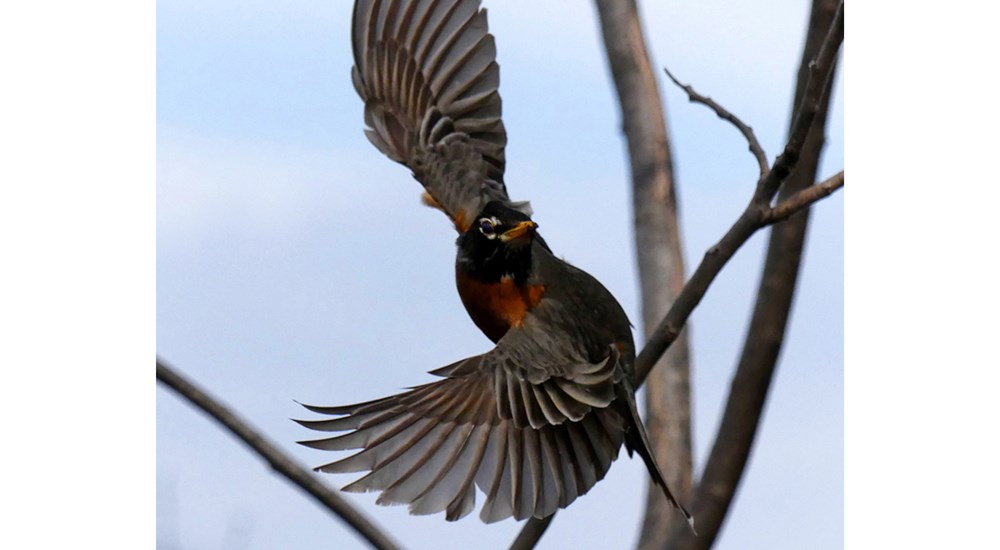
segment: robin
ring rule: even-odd
[[[456,270],[457,290],[473,322],[497,345],[491,350],[430,372],[442,379],[393,396],[354,405],[306,408],[337,418],[299,422],[310,429],[347,434],[300,443],[321,450],[362,449],[352,456],[315,468],[324,472],[370,472],[342,489],[351,492],[379,491],[378,504],[408,504],[411,514],[445,513],[450,522],[473,511],[477,486],[486,496],[479,516],[487,524],[507,518],[544,518],[575,501],[604,477],[623,443],[630,454],[637,452],[668,500],[691,522],[691,516],[673,497],[656,463],[636,407],[632,380],[635,352],[630,323],[614,296],[592,276],[555,256],[539,233],[527,203],[510,201],[503,180],[506,135],[502,121],[494,40],[478,0],[356,1],[352,24],[353,82],[365,105],[366,135],[386,155],[409,168],[425,189],[424,200],[448,214],[458,231]]]

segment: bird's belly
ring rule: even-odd
[[[464,306],[474,322],[492,342],[497,342],[512,327],[521,326],[528,311],[538,304],[544,292],[543,285],[517,285],[509,277],[495,283],[484,283],[458,270],[457,277],[457,287]]]

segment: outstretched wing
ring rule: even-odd
[[[501,101],[498,91],[499,73],[493,36],[488,33],[486,11],[479,9],[479,0],[357,0],[354,11],[352,37],[355,65],[351,74],[355,87],[365,104],[366,135],[377,148],[392,159],[409,167],[435,204],[451,217],[460,231],[467,229],[473,218],[489,200],[509,201],[503,181],[506,135],[501,118]]]
[[[604,477],[623,442],[627,421],[612,403],[616,398],[616,387],[623,374],[617,349],[609,345],[607,358],[592,364],[577,354],[564,355],[565,347],[541,349],[547,337],[530,330],[512,329],[490,353],[472,357],[433,372],[445,379],[391,397],[344,407],[307,407],[314,412],[340,416],[331,420],[299,421],[303,426],[322,431],[350,431],[344,435],[301,443],[314,448],[328,450],[363,449],[352,456],[317,468],[325,472],[371,472],[343,488],[347,491],[380,491],[379,504],[408,504],[413,514],[428,514],[445,511],[447,520],[457,520],[474,509],[476,486],[486,495],[480,518],[488,523],[508,518],[545,517],[568,505]],[[520,363],[529,358],[535,366]]]

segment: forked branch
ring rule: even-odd
[[[667,550],[706,550],[712,547],[729,512],[734,496],[743,477],[756,436],[783,344],[797,284],[809,215],[808,209],[800,212],[772,228],[753,311],[738,364],[733,377],[717,433],[690,506],[699,523],[699,537],[694,537],[682,530],[673,530]],[[829,109],[830,77],[817,84],[817,75],[831,74],[837,49],[843,37],[843,3],[837,4],[835,0],[814,0],[797,82],[789,144],[775,165],[786,159],[789,177],[771,180],[779,183],[758,198],[761,209],[760,222],[770,222],[792,214],[795,209],[842,185],[841,174],[819,185],[814,184],[824,141],[825,123]],[[776,208],[767,208],[764,202],[771,203],[774,188],[779,189]],[[808,129],[802,138],[802,120],[811,119]],[[781,171],[776,166],[769,177]]]
[[[787,219],[797,212],[808,207],[815,202],[831,194],[844,185],[844,172],[843,170],[826,180],[801,190],[763,213],[762,218],[765,223],[772,224]]]
[[[770,205],[780,186],[798,163],[800,152],[809,128],[805,123],[810,125],[814,122],[830,78],[833,64],[843,38],[843,5],[842,1],[830,29],[827,34],[819,55],[811,64],[811,70],[802,106],[812,114],[800,114],[796,119],[791,135],[783,153],[760,181],[753,197],[743,213],[719,242],[709,249],[653,335],[648,341],[636,360],[636,376],[639,383],[643,381],[656,361],[674,341],[690,315],[722,268],[742,245],[758,230],[778,220],[774,218],[769,219]],[[815,197],[805,196],[800,209],[825,196],[817,192]]]
[[[844,8],[842,0],[838,5],[831,25],[815,58],[808,65],[809,75],[801,100],[795,111],[795,116],[786,146],[766,176],[762,178],[758,185],[754,200],[759,202],[772,200],[780,187],[798,163],[801,152],[818,113],[824,105],[824,98],[840,47],[844,37]]]

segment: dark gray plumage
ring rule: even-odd
[[[505,132],[502,124],[495,47],[478,0],[357,1],[353,21],[354,85],[365,102],[366,135],[385,155],[409,167],[434,204],[450,216],[461,234],[456,270],[460,295],[474,321],[496,344],[495,349],[431,372],[443,379],[400,394],[350,406],[306,408],[337,418],[298,422],[313,430],[347,433],[302,444],[324,450],[362,449],[355,454],[316,469],[326,472],[370,472],[343,488],[347,491],[380,491],[379,504],[407,504],[414,515],[443,512],[454,521],[473,511],[477,486],[486,496],[480,515],[484,522],[547,516],[589,491],[607,472],[623,444],[640,455],[665,495],[690,521],[691,517],[673,498],[653,458],[635,404],[631,382],[635,353],[629,320],[611,293],[592,276],[555,257],[536,231],[525,203],[510,202],[503,181]]]

